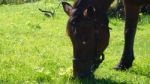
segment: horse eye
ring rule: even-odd
[[[73,21],[71,23],[72,26],[76,26],[77,22]]]

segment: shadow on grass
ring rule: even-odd
[[[94,77],[93,78],[89,78],[81,79],[76,79],[79,80],[80,84],[128,84],[125,82],[117,82],[110,79],[109,78],[107,79],[101,78],[103,79],[98,79]]]

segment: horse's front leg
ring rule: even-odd
[[[115,66],[115,69],[120,70],[124,70],[129,69],[132,65],[134,58],[134,52],[133,48],[134,44],[134,41],[136,30],[138,19],[139,10],[139,6],[135,4],[130,3],[130,0],[124,0],[125,10],[126,17],[125,28],[124,35],[125,41],[123,53],[122,57],[119,64],[118,64],[116,68]]]

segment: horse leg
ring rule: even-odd
[[[132,65],[134,58],[134,51],[133,49],[134,41],[136,30],[138,19],[139,10],[139,6],[135,4],[133,4],[129,1],[131,0],[124,0],[125,10],[126,17],[125,28],[124,35],[125,41],[123,53],[122,57],[119,64],[114,68],[117,70],[124,70],[129,69]]]

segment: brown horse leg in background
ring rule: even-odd
[[[134,59],[134,52],[133,48],[134,44],[134,41],[136,30],[138,19],[139,9],[140,5],[138,5],[135,3],[130,2],[133,0],[124,0],[125,11],[126,17],[125,27],[124,34],[125,43],[124,46],[123,54],[119,64],[118,64],[116,68],[115,66],[115,69],[120,70],[124,70],[130,68],[132,65],[132,63]]]

